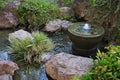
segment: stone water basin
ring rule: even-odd
[[[94,48],[96,45],[97,47],[97,45],[102,39],[105,31],[104,31],[103,27],[93,24],[92,24],[91,28],[92,27],[90,31],[88,32],[82,31],[82,29],[79,29],[83,26],[84,26],[85,23],[76,23],[72,25],[68,28],[68,35],[71,40],[73,43],[73,45],[77,47],[78,48],[79,47],[81,49],[85,49],[86,50]]]

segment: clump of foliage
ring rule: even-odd
[[[32,41],[29,37],[24,39],[25,40],[21,39],[22,40],[15,38],[13,38],[13,37],[9,39],[10,43],[9,50],[10,48],[10,51],[14,52],[13,57],[14,55],[15,60],[25,61],[26,62],[32,64],[30,63],[36,62],[37,58],[39,61],[39,59],[41,55],[42,54],[46,52],[51,50],[53,47],[53,45],[51,41],[44,33],[36,31],[37,32],[32,32],[32,35],[33,39]]]
[[[72,0],[61,0],[62,4],[65,5],[69,5],[74,1]]]
[[[53,2],[49,2],[46,0],[26,0],[22,2],[18,10],[19,16],[19,20],[21,24],[25,25],[26,23],[31,25],[32,26],[36,27],[37,25],[37,27],[46,23],[51,20],[52,20],[57,17],[58,5],[57,4]]]
[[[105,28],[107,28],[106,32],[107,31],[109,31],[107,35],[108,35],[108,41],[113,41],[114,39],[114,42],[120,43],[119,37],[120,31],[120,23],[119,25],[120,19],[120,14],[119,16],[120,12],[120,0],[90,0],[90,2],[94,8],[95,9],[95,13],[98,14],[96,16],[98,17],[99,15],[99,19],[100,19],[105,23],[103,24]],[[116,31],[113,30],[117,29],[116,30]],[[115,36],[110,36],[113,35]]]
[[[2,8],[4,6],[5,2],[4,0],[0,0],[0,8]]]
[[[90,73],[87,73],[80,78],[79,77],[75,77],[71,80],[94,80],[93,77],[92,73],[88,72]],[[96,78],[95,80],[97,80]]]
[[[109,50],[109,51],[105,53],[103,52],[98,51],[97,55],[97,59],[95,60],[94,61],[94,66],[90,73],[85,74],[82,78],[77,78],[73,80],[120,80],[120,73],[119,75],[120,71],[120,46],[110,46],[106,48]]]
[[[12,0],[0,0],[0,9],[5,6],[6,3],[14,1]]]
[[[107,9],[105,10],[109,10],[107,11],[114,13],[119,13],[120,11],[120,0],[90,0],[90,2],[91,2],[93,6],[98,7],[103,7]]]
[[[97,56],[97,60],[95,60],[95,61],[94,64],[95,62],[94,71],[94,79],[101,80],[119,80],[120,78],[120,73],[119,75],[120,71],[120,66],[119,68],[120,64],[120,46],[111,46],[107,47],[107,49],[110,50],[106,53],[98,51]]]

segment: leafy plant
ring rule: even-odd
[[[57,17],[57,15],[58,5],[56,3],[45,1],[47,0],[26,0],[22,2],[18,10],[19,14],[19,19],[20,23],[25,25],[26,23],[30,24],[30,25],[35,27],[36,25],[37,27],[44,24],[53,19]]]
[[[37,30],[37,32],[33,32],[32,35],[34,39],[32,41],[29,37],[23,40],[18,39],[14,38],[13,37],[9,39],[10,43],[9,49],[11,49],[9,50],[15,53],[14,55],[13,55],[16,60],[24,61],[30,63],[30,64],[37,61],[35,60],[38,59],[39,59],[42,53],[43,54],[45,52],[50,51],[52,49],[53,45],[51,41],[44,33],[40,32],[40,34]]]
[[[120,73],[119,75],[120,71],[120,66],[119,68],[120,64],[120,46],[111,46],[107,47],[107,49],[110,50],[106,53],[98,51],[97,56],[97,58],[99,59],[95,60],[94,75],[94,79],[99,80],[119,80],[120,78]]]
[[[81,78],[75,77],[71,80],[94,80],[92,76],[93,76],[92,73],[88,73],[84,74]]]
[[[5,2],[4,0],[0,0],[0,8],[2,8],[4,6]]]
[[[120,80],[120,73],[119,75],[120,71],[120,46],[109,46],[107,47],[106,47],[109,51],[105,53],[103,52],[98,51],[97,55],[97,59],[95,60],[94,61],[94,66],[92,70],[86,74],[81,78],[76,78],[72,80]]]
[[[0,9],[6,5],[4,4],[14,1],[12,0],[0,0]]]
[[[62,4],[65,5],[69,5],[74,1],[72,0],[61,0]]]
[[[90,3],[94,6],[96,6],[96,0],[90,0]]]

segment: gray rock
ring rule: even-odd
[[[20,1],[19,0],[15,0],[12,2],[7,4],[2,10],[5,12],[9,12],[12,13],[15,17],[19,14],[17,12],[20,5]]]
[[[13,80],[12,77],[12,75],[8,74],[3,74],[5,75],[0,75],[0,80]]]
[[[57,19],[56,19],[52,21],[51,21],[47,24],[46,25],[44,29],[46,30],[44,31],[50,32],[54,32],[60,29],[66,29],[71,25],[73,24],[69,21]]]
[[[73,23],[69,21],[63,20],[61,26],[61,27],[63,30],[67,30],[69,26],[73,25]]]
[[[17,16],[17,11],[20,4],[20,2],[18,1],[14,1],[12,2],[7,4],[4,8],[0,10],[0,28],[13,28],[19,24]]]
[[[7,74],[14,74],[15,71],[19,69],[18,65],[15,63],[11,61],[5,60],[0,59],[0,75]]]
[[[59,14],[60,18],[65,18],[63,17],[68,18],[74,17],[74,13],[72,9],[70,8],[72,7],[63,7],[59,8],[60,13],[59,11]]]
[[[6,28],[13,28],[18,25],[18,23],[15,16],[11,13],[9,12],[0,12],[0,28],[3,28],[1,29]]]
[[[52,21],[47,22],[49,23],[47,25],[46,23],[45,30],[45,31],[50,32],[54,32],[59,29],[61,29],[61,25],[62,21],[60,19],[56,19]]]
[[[41,55],[40,60],[42,63],[46,63],[47,61],[51,59],[54,54],[54,53],[47,52],[49,53],[45,53]]]
[[[92,59],[78,56],[71,55],[71,54],[64,53],[60,53],[54,56],[45,64],[46,68],[46,72],[49,76],[55,80],[72,80],[73,77],[80,77],[89,71],[93,65],[93,61]]]
[[[32,40],[33,39],[32,35],[28,32],[21,29],[20,30],[13,32],[15,33],[10,33],[9,36],[9,40],[13,38],[14,38],[18,39],[23,40],[27,38],[30,38]]]
[[[51,58],[54,54],[55,53],[47,52],[41,55],[40,56],[38,60],[38,58],[33,60],[36,60],[34,61],[38,63],[42,63],[45,64],[48,60],[52,59]]]

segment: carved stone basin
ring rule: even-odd
[[[103,27],[95,25],[95,24],[90,25],[85,23],[76,23],[72,25],[68,28],[68,35],[71,40],[73,44],[73,47],[79,49],[86,50],[90,50],[94,48],[94,47],[98,45],[98,43],[102,40],[104,33],[105,32]]]

